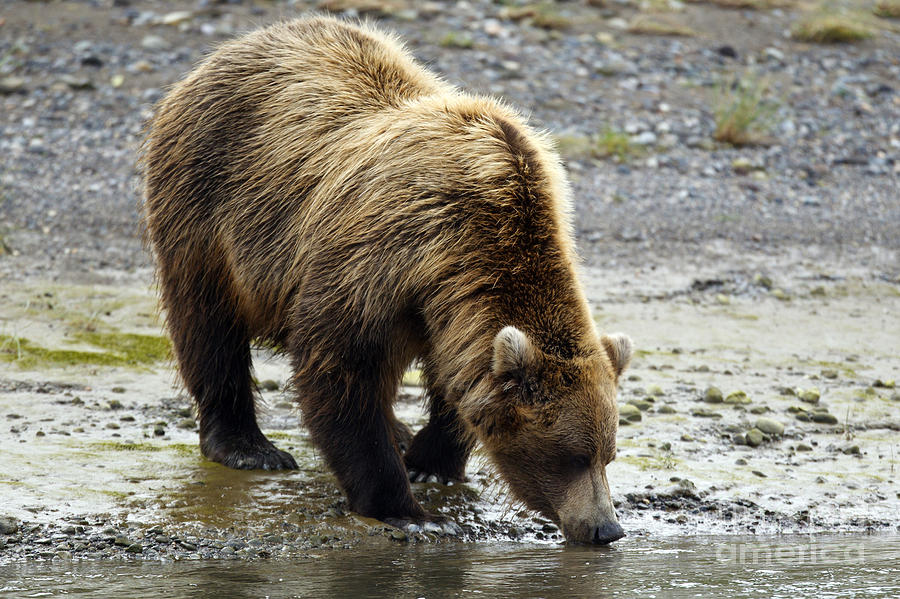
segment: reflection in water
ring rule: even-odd
[[[516,544],[465,544],[321,552],[301,560],[189,562],[71,562],[29,563],[0,566],[0,596],[90,596],[143,597],[160,593],[173,598],[200,596],[245,597],[471,597],[614,597],[618,596],[667,597],[727,596],[792,597],[862,597],[891,598],[900,597],[900,536],[849,535],[820,537],[712,537],[644,539],[634,537],[605,548],[536,546]]]

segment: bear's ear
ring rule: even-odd
[[[629,337],[620,333],[616,333],[611,335],[605,335],[601,337],[601,342],[609,357],[613,366],[617,379],[626,370],[630,363],[633,353],[633,343]]]
[[[524,378],[526,374],[536,362],[536,354],[535,349],[525,333],[513,326],[506,326],[494,337],[492,368],[493,374],[498,378]]]

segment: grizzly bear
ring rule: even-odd
[[[567,184],[558,158],[546,136],[532,131],[515,111],[497,100],[465,94],[420,66],[396,39],[369,26],[316,17],[278,23],[222,45],[164,97],[150,122],[142,158],[145,228],[155,256],[162,303],[183,381],[198,405],[200,446],[205,457],[236,469],[296,469],[295,460],[264,437],[256,422],[250,344],[263,339],[292,358],[293,385],[305,425],[356,512],[401,526],[442,521],[422,509],[411,494],[410,479],[461,480],[473,443],[480,442],[515,496],[559,525],[568,541],[607,543],[622,537],[604,471],[616,452],[618,378],[631,360],[631,343],[625,335],[598,336],[576,273]],[[421,362],[431,419],[402,452],[409,430],[394,417],[392,406],[404,371],[413,360]]]

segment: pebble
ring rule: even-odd
[[[656,411],[659,414],[674,414],[678,412],[673,408],[672,407],[667,405],[664,405],[657,408]]]
[[[11,535],[17,533],[19,529],[19,522],[15,518],[9,517],[0,517],[0,534],[5,535]]]
[[[648,395],[655,397],[660,397],[664,396],[664,392],[662,388],[658,385],[651,385],[647,390]]]
[[[763,443],[766,438],[763,432],[757,428],[753,428],[745,434],[746,444],[752,447],[757,447]]]
[[[633,405],[627,404],[619,405],[619,415],[620,423],[624,423],[627,424],[631,422],[637,422],[642,420],[641,410]]]
[[[720,418],[723,416],[718,412],[701,408],[696,408],[691,411],[691,415],[696,417],[709,418]]]
[[[704,396],[704,401],[715,404],[723,402],[723,395],[722,391],[718,388],[714,386],[711,386],[706,389]]]
[[[21,92],[25,90],[25,79],[21,77],[11,76],[0,78],[0,95],[12,94]]]
[[[141,47],[147,50],[158,51],[168,50],[172,45],[165,39],[157,35],[150,34],[143,37],[141,41]]]
[[[801,391],[798,395],[798,398],[802,401],[812,404],[817,404],[820,399],[820,392],[816,387]]]
[[[801,452],[808,452],[812,451],[812,447],[806,444],[802,443],[801,443],[796,446],[796,451]]]
[[[738,390],[739,391],[734,391],[728,394],[723,400],[725,404],[737,405],[741,405],[748,404],[752,401],[744,391]]]
[[[259,384],[259,388],[264,391],[275,391],[279,389],[279,386],[277,382],[271,379],[267,379],[260,382]]]
[[[184,418],[177,423],[177,427],[181,429],[194,429],[196,426],[196,421],[191,418]]]
[[[776,420],[769,418],[759,418],[755,423],[755,428],[769,435],[780,436],[784,434],[784,425]]]
[[[827,412],[813,412],[809,414],[809,419],[816,423],[834,425],[838,423],[838,419],[833,415]]]
[[[641,411],[646,411],[650,409],[654,404],[650,401],[645,400],[647,399],[632,399],[626,403],[637,408]]]

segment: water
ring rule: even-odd
[[[630,538],[606,548],[486,543],[321,552],[302,560],[182,562],[32,562],[0,566],[0,597],[107,596],[123,598],[159,595],[171,598],[206,596],[235,597],[523,597],[764,597],[768,598],[835,597],[897,598],[900,594],[900,535],[835,535],[750,537],[733,536]]]

